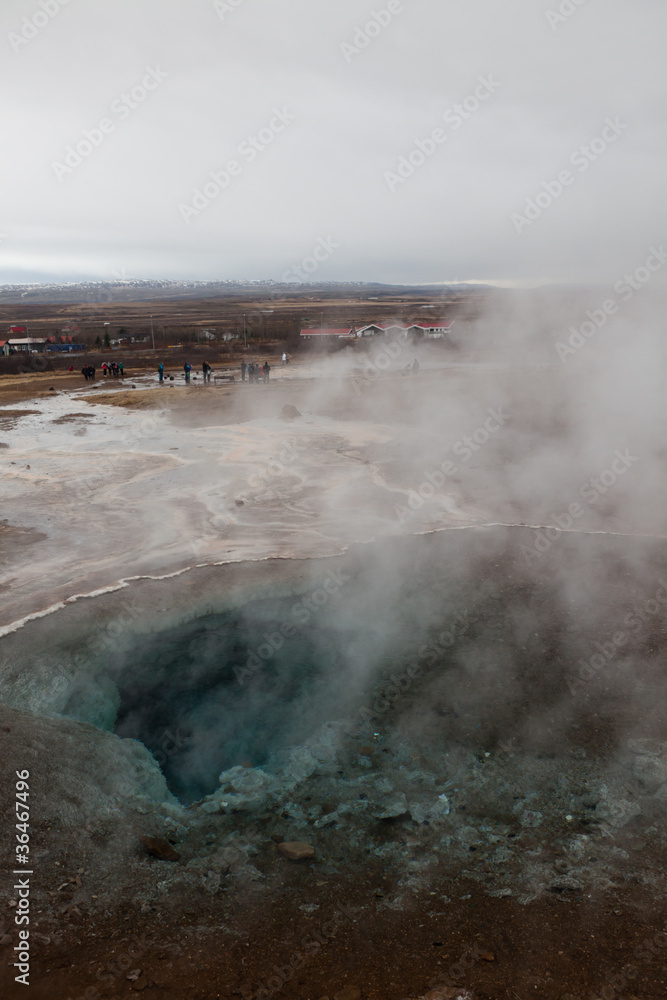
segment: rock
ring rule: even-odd
[[[361,991],[359,987],[353,986],[348,986],[334,995],[333,1000],[361,1000]]]
[[[6,947],[12,944],[13,942],[12,936],[8,934],[4,934],[0,940],[0,947]]]
[[[659,787],[655,793],[654,798],[656,801],[667,804],[667,784],[664,784]]]
[[[548,891],[557,893],[566,892],[574,892],[583,890],[583,883],[572,876],[564,875],[559,875],[550,882],[547,887]]]
[[[539,827],[542,823],[543,816],[540,811],[523,810],[519,820],[520,824],[523,828],[530,828]]]
[[[218,775],[221,786],[213,795],[207,797],[207,802],[219,802],[218,809],[223,808],[230,811],[251,811],[270,806],[273,794],[281,790],[280,782],[272,775],[265,772],[260,768],[249,768],[238,765]],[[213,810],[205,805],[201,808],[208,812]]]
[[[296,407],[291,404],[287,404],[282,407],[281,412],[281,417],[284,419],[290,420],[303,416],[300,412]]]
[[[657,756],[667,756],[667,743],[654,739],[637,739],[628,741],[627,745],[629,750],[636,755]]]
[[[288,761],[283,770],[284,776],[290,790],[294,788],[299,784],[315,773],[318,767],[318,760],[307,747],[298,747],[290,752]]]
[[[315,851],[311,845],[303,842],[284,842],[278,845],[278,849],[285,858],[291,860],[295,861],[304,859],[314,857]]]
[[[204,812],[208,814],[212,814],[220,812],[227,804],[222,800],[213,798],[213,799],[204,802],[198,807]]]
[[[597,803],[595,810],[595,817],[600,819],[615,828],[619,829],[638,816],[642,813],[641,807],[638,803],[623,799],[615,801],[607,796]]]
[[[442,793],[434,802],[426,803],[416,803],[411,801],[409,807],[412,819],[416,822],[422,823],[427,821],[432,823],[442,819],[450,813],[450,805],[447,796]]]
[[[646,787],[651,791],[655,791],[662,785],[667,783],[667,761],[656,756],[642,755],[637,757],[634,763],[633,772],[634,776]]]
[[[126,980],[133,982],[140,978],[141,974],[141,970],[137,969],[130,972],[126,975]]]
[[[313,826],[317,829],[325,828],[338,822],[341,816],[340,811],[336,810],[333,812],[320,817],[314,821]]]
[[[372,807],[372,815],[378,819],[393,819],[403,815],[407,814],[410,810],[406,796],[402,793],[396,793],[383,802],[377,803]]]
[[[461,844],[469,846],[474,845],[479,846],[482,842],[482,838],[479,832],[475,827],[469,826],[463,826],[458,831],[456,837]]]
[[[166,861],[178,861],[180,856],[167,841],[157,838],[145,836],[141,836],[140,841],[146,848],[149,854],[159,860]]]
[[[137,991],[141,991],[145,989],[148,985],[148,980],[143,976],[132,983],[130,988]]]

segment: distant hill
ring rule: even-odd
[[[461,292],[473,293],[477,290],[492,290],[494,286],[461,284],[443,285],[390,285],[360,282],[280,283],[272,281],[195,281],[125,279],[111,281],[41,284],[0,284],[0,304],[72,304],[84,302],[115,303],[176,299],[196,299],[234,297],[246,297],[250,299],[266,296],[310,299],[314,297],[387,297],[407,295],[427,296]]]

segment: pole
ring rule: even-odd
[[[153,317],[151,314],[151,326],[152,346],[154,352],[155,350],[154,330],[153,323]]]

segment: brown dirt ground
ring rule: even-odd
[[[33,960],[30,995],[36,1000],[118,998],[137,994],[169,1000],[262,999],[262,987],[287,1000],[315,1000],[333,996],[348,985],[359,986],[363,1000],[403,1000],[419,996],[438,985],[468,987],[479,1000],[549,1000],[597,998],[606,987],[608,996],[661,1000],[667,995],[667,966],[662,934],[665,924],[663,901],[647,899],[638,883],[649,860],[634,861],[626,885],[607,899],[574,894],[553,895],[522,906],[512,899],[490,898],[460,872],[443,870],[403,912],[378,909],[378,903],[392,881],[375,862],[335,878],[278,858],[273,849],[256,863],[271,879],[271,893],[247,891],[242,898],[224,890],[214,897],[202,893],[195,899],[168,899],[142,914],[119,899],[117,919],[96,925],[76,907],[76,891],[66,891],[63,903],[74,905],[58,919],[66,928],[64,946],[50,946],[46,925]],[[302,967],[277,979],[299,949],[304,948]],[[446,908],[434,904],[431,886],[454,899]],[[609,983],[627,969],[627,989],[614,992]],[[6,976],[4,997],[27,995]],[[305,899],[319,910],[304,912],[298,905]],[[142,974],[133,984],[126,975],[137,969]],[[169,862],[154,861],[168,876]],[[327,924],[338,913],[338,927]]]

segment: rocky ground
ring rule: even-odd
[[[32,992],[36,997],[121,997],[137,991],[162,997],[293,997],[297,1000],[473,997],[485,1000],[606,996],[624,976],[631,989],[613,995],[657,998],[665,994],[664,819],[667,808],[667,743],[652,738],[628,740],[619,757],[592,727],[566,755],[525,753],[510,744],[477,754],[453,747],[443,752],[407,739],[389,722],[379,731],[346,722],[327,725],[310,742],[264,769],[238,766],[222,774],[219,791],[186,810],[172,800],[153,760],[138,744],[62,719],[42,720],[3,708],[0,717],[4,767],[9,757],[34,773],[31,900]],[[17,898],[8,891],[2,905],[4,955],[9,957],[17,939]],[[299,861],[285,843],[311,846]],[[11,842],[11,827],[3,822],[3,843]],[[156,838],[152,855],[140,838]],[[22,995],[7,982],[8,996]]]

